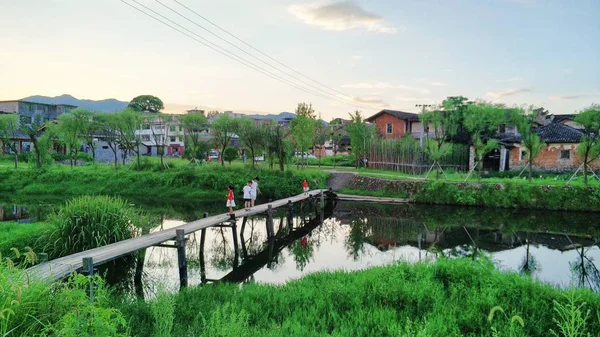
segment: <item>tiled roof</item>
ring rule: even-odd
[[[583,135],[583,132],[569,126],[558,123],[550,123],[549,125],[537,128],[536,132],[544,142],[549,143],[579,143]]]
[[[389,114],[403,120],[416,121],[420,120],[419,119],[419,114],[415,113],[406,112],[393,110],[389,110],[385,109],[370,117],[366,119],[366,121],[371,122],[372,122],[378,117],[383,114]]]
[[[574,120],[574,118],[578,115],[574,114],[561,114],[559,115],[553,115],[553,122],[560,122],[566,120]]]
[[[548,143],[579,143],[584,134],[579,130],[574,128],[557,122],[553,122],[546,126],[542,126],[535,129],[536,134],[538,134],[543,142]],[[519,135],[506,133],[496,134],[494,138],[505,144],[509,144],[520,143],[523,138]]]

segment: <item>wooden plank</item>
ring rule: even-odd
[[[145,248],[159,244],[176,238],[176,230],[183,229],[186,235],[231,220],[228,212],[218,215],[201,219],[172,228],[157,232],[122,241],[105,246],[74,254],[36,265],[26,270],[30,277],[52,280],[58,280],[62,279],[71,273],[82,268],[82,257],[89,257],[93,259],[95,265],[99,265]],[[298,195],[290,198],[277,200],[273,202],[255,206],[251,210],[247,211],[243,209],[234,212],[236,218],[250,216],[266,212],[270,204],[273,209],[287,205],[288,201],[295,203],[301,201],[310,197],[318,195],[327,190],[314,190],[305,195],[304,193]]]

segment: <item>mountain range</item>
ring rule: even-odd
[[[92,111],[103,112],[107,112],[105,113],[120,111],[126,108],[129,102],[120,101],[116,99],[93,100],[85,99],[79,99],[67,94],[57,96],[55,97],[51,97],[36,95],[23,98],[23,100],[32,102],[48,104],[65,104],[72,105]]]

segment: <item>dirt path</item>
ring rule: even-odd
[[[332,176],[327,182],[327,187],[329,187],[336,191],[346,187],[350,181],[352,177],[353,176],[357,174],[356,172],[348,172],[336,171],[333,170],[329,171],[332,175]]]

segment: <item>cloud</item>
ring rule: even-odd
[[[513,77],[515,78],[510,78],[496,81],[499,83],[503,83],[518,82],[523,80],[523,78],[519,77]]]
[[[368,95],[366,96],[358,96],[352,97],[352,100],[357,103],[361,103],[379,107],[383,108],[388,107],[390,106],[381,95]]]
[[[397,96],[394,98],[398,101],[405,102],[410,102],[419,100],[418,98],[412,97],[401,96]]]
[[[505,90],[497,91],[493,91],[486,93],[486,97],[487,96],[495,100],[497,100],[507,96],[511,96],[532,91],[531,89],[525,88],[510,88]]]
[[[427,89],[420,88],[398,84],[393,84],[386,82],[361,82],[357,83],[346,84],[342,85],[342,88],[363,89],[402,89],[412,91],[419,92],[423,94],[427,94],[431,92]]]
[[[451,69],[443,69],[442,72],[451,73],[454,71]]]
[[[571,95],[553,96],[549,96],[548,99],[555,101],[576,100],[574,99],[577,99],[582,98],[588,96],[586,95],[580,94],[582,95]]]
[[[447,84],[440,82],[430,82],[429,85],[434,86],[444,86]]]
[[[364,58],[362,55],[353,55],[352,54],[351,59],[356,61],[361,60]]]
[[[355,2],[350,0],[323,5],[315,4],[297,5],[293,5],[289,7],[288,11],[306,24],[320,27],[326,30],[335,31],[345,31],[353,29],[362,28],[370,32],[385,33],[391,34],[398,32],[399,29],[389,24],[380,16],[369,12],[362,8]]]

